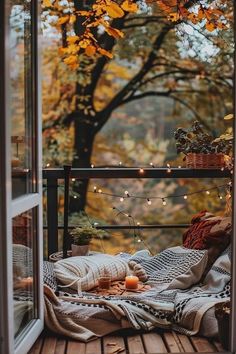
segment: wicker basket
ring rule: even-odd
[[[225,166],[225,163],[224,154],[221,153],[217,154],[215,153],[211,154],[193,153],[189,153],[186,157],[186,167],[188,168],[201,169],[214,169],[221,168]]]
[[[230,303],[228,300],[227,302],[221,303],[215,305],[215,315],[218,323],[219,337],[221,343],[224,349],[229,350],[229,332],[230,308]]]

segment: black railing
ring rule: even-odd
[[[74,178],[79,179],[93,179],[97,178],[106,179],[132,179],[136,178],[161,179],[177,179],[182,178],[186,179],[213,178],[228,178],[232,176],[228,170],[214,169],[204,169],[170,168],[127,168],[121,167],[115,168],[111,167],[107,168],[87,168],[79,169],[66,167],[65,169],[61,168],[47,169],[43,170],[43,179],[46,180],[45,186],[47,191],[47,226],[43,226],[48,231],[47,235],[48,243],[48,254],[58,251],[58,230],[64,230],[64,236],[69,229],[73,228],[73,225],[68,226],[68,215],[64,215],[64,225],[58,225],[58,180],[63,179],[67,185],[70,179]],[[156,224],[154,225],[138,225],[134,226],[126,225],[110,225],[96,226],[103,229],[117,230],[118,229],[155,229],[178,228],[185,228],[189,226],[188,224]],[[64,255],[69,246],[69,245],[65,243],[65,236],[63,245]],[[68,189],[65,187],[65,204],[68,200]]]

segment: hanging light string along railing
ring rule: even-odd
[[[223,196],[219,193],[221,193],[221,189],[224,187],[230,188],[232,186],[232,182],[228,182],[228,183],[215,186],[191,192],[178,194],[174,195],[156,196],[146,195],[147,196],[142,195],[138,195],[130,194],[127,190],[122,194],[111,193],[107,192],[103,192],[101,188],[97,188],[95,185],[92,190],[88,190],[88,193],[94,193],[110,197],[119,198],[121,203],[122,202],[126,199],[137,199],[146,200],[148,205],[151,205],[151,201],[154,200],[162,200],[163,205],[166,205],[166,199],[175,198],[182,198],[186,199],[190,196],[198,194],[205,193],[210,196],[211,191],[215,191],[214,190],[218,191],[218,195],[219,199],[223,199]]]

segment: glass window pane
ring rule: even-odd
[[[32,162],[32,126],[33,122],[32,93],[32,55],[31,38],[32,34],[31,25],[31,1],[11,1],[10,21],[10,41],[11,45],[10,56],[10,100],[9,105],[11,108],[11,118],[12,128],[11,132],[12,138],[11,137],[12,149],[11,154],[12,172],[13,198],[32,192],[32,173],[33,169]]]
[[[36,269],[34,269],[36,234],[36,227],[35,229],[36,221],[36,210],[34,209],[23,213],[13,218],[13,286],[14,308],[14,334],[16,338],[32,319],[37,318],[37,302],[35,297],[36,291]]]

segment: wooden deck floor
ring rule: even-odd
[[[146,354],[169,353],[193,353],[197,352],[204,353],[208,353],[225,352],[219,342],[209,340],[205,338],[197,337],[190,337],[172,332],[161,332],[141,333],[127,332],[117,335],[110,335],[85,344],[80,342],[65,338],[58,337],[51,335],[41,335],[28,354]]]

